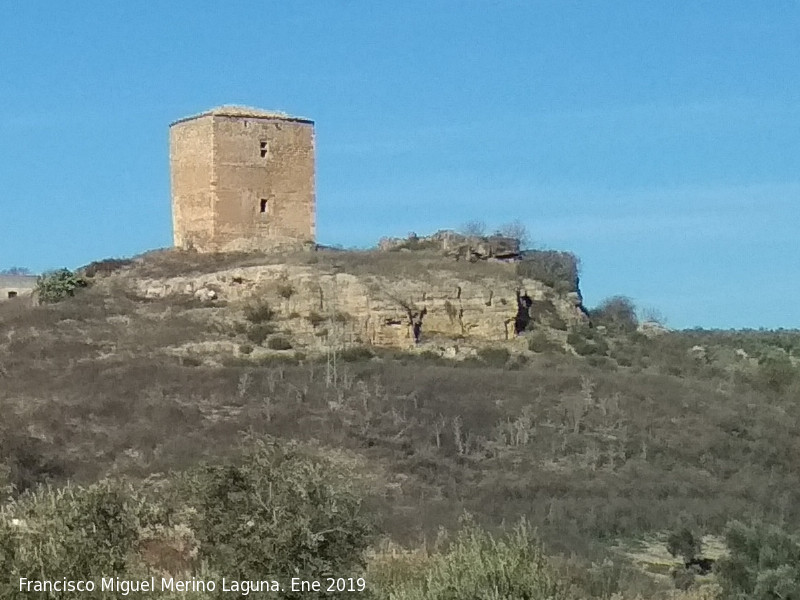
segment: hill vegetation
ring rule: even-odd
[[[682,587],[686,598],[798,598],[799,456],[800,331],[670,331],[641,328],[634,305],[623,297],[612,298],[590,311],[591,325],[569,327],[566,346],[552,340],[561,327],[542,304],[517,345],[486,347],[467,360],[452,361],[424,352],[355,347],[338,354],[335,371],[329,358],[291,349],[291,337],[276,329],[268,306],[251,306],[247,331],[232,331],[225,302],[202,302],[190,294],[144,299],[129,283],[137,277],[260,260],[253,256],[196,256],[194,264],[170,252],[134,262],[97,263],[81,275],[91,284],[34,308],[10,301],[0,305],[0,485],[6,500],[0,515],[0,598],[15,598],[14,582],[26,573],[47,573],[52,577],[144,576],[150,573],[250,579],[269,574],[284,579],[294,572],[363,579],[375,598],[660,598]],[[168,350],[192,342],[218,348],[216,361],[198,360]],[[333,260],[352,269],[379,268],[359,255],[322,255],[288,260]],[[246,344],[269,344],[271,355],[230,352],[231,338]],[[405,259],[388,252],[381,267],[411,268]],[[690,532],[694,557],[680,551],[681,531]],[[718,559],[710,574],[687,559]],[[464,263],[453,268],[479,271],[491,265]],[[724,548],[713,556],[705,551],[716,543]],[[715,542],[694,547],[694,538]],[[668,557],[652,559],[657,547]]]

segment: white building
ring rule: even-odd
[[[31,297],[36,286],[37,277],[28,275],[4,275],[0,274],[0,301],[10,300],[18,298]]]

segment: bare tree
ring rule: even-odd
[[[640,310],[640,320],[646,322],[651,322],[656,323],[662,326],[666,326],[667,320],[663,313],[658,308],[652,307],[642,307]]]
[[[589,379],[582,376],[581,385],[581,392],[570,394],[562,399],[562,405],[565,411],[568,423],[575,434],[580,432],[582,422],[584,417],[595,403],[594,392],[595,384]]]
[[[452,423],[454,440],[458,454],[463,455],[465,451],[464,443],[463,430],[463,422],[460,416],[453,417]]]
[[[443,415],[439,414],[437,418],[433,421],[433,425],[436,443],[437,449],[441,449],[441,436],[444,429],[447,423],[446,419]]]
[[[395,295],[384,289],[383,292],[386,297],[396,303],[405,310],[408,318],[409,326],[411,327],[415,343],[419,343],[421,335],[422,324],[423,320],[427,313],[427,308],[423,306],[420,310],[412,301],[403,299]]]
[[[528,247],[531,241],[529,231],[519,218],[504,224],[499,229],[499,231],[503,236],[517,240],[521,248]]]
[[[460,229],[461,234],[471,237],[482,237],[486,235],[486,230],[487,228],[485,222],[478,220],[472,220],[463,224]]]

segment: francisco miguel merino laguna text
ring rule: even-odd
[[[104,577],[99,580],[99,584],[94,580],[32,580],[25,578],[19,579],[19,591],[32,592],[92,592],[96,590],[114,592],[125,596],[133,592],[164,591],[179,592],[212,592],[217,590],[217,582],[213,580],[205,580],[196,578],[182,579],[149,577],[149,579],[129,580],[112,577]],[[324,581],[302,579],[295,577],[290,581],[290,589],[294,592],[319,591],[344,591],[357,592],[366,590],[366,581],[362,578],[339,578],[325,577]],[[220,591],[231,592],[246,596],[253,592],[280,592],[285,589],[277,580],[230,580],[222,577]]]

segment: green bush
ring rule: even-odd
[[[86,280],[67,269],[62,269],[50,272],[39,276],[35,290],[39,300],[43,303],[56,303],[75,295],[76,290],[87,286]]]
[[[107,481],[86,487],[69,486],[59,490],[43,488],[0,506],[0,599],[23,600],[31,595],[19,589],[20,577],[35,580],[93,580],[96,584],[95,593],[75,592],[57,593],[46,596],[67,600],[117,597],[100,589],[100,578],[117,577],[123,580],[137,580],[153,575],[159,578],[167,573],[181,579],[196,577],[220,582],[221,578],[254,580],[277,579],[287,584],[292,576],[311,581],[329,576],[358,577],[364,566],[364,553],[371,538],[371,526],[362,515],[360,495],[353,475],[293,444],[280,445],[273,440],[251,443],[235,463],[201,466],[162,482],[151,482],[138,488]],[[317,598],[323,595],[293,594],[287,590],[276,598]],[[133,595],[149,599],[179,597],[158,593]],[[184,597],[209,599],[217,595],[198,594]]]
[[[800,598],[800,538],[784,531],[776,526],[757,523],[748,525],[735,521],[729,524],[725,533],[725,540],[730,555],[719,560],[715,568],[726,598],[733,600],[768,600],[779,598],[795,600]]]
[[[267,345],[269,349],[276,350],[288,350],[293,347],[290,340],[286,337],[281,335],[277,335],[272,337],[267,341]]]
[[[248,344],[241,344],[239,347],[239,351],[241,354],[248,355],[252,353],[254,349],[252,345]]]
[[[141,498],[130,490],[114,483],[106,481],[85,488],[69,487],[57,491],[47,488],[24,496],[0,509],[0,598],[23,598],[29,595],[19,591],[19,578],[84,580],[123,575],[128,572],[132,554],[136,547],[142,508]],[[99,591],[95,594],[66,593],[59,598],[101,598]]]
[[[187,480],[194,510],[191,524],[199,543],[199,558],[230,578],[263,579],[265,574],[287,581],[292,577],[315,579],[324,574],[353,576],[363,565],[363,555],[370,538],[370,527],[361,514],[361,501],[347,473],[337,472],[330,463],[309,455],[293,444],[284,445],[268,440],[246,450],[244,462],[236,465],[207,466],[193,471]]]

